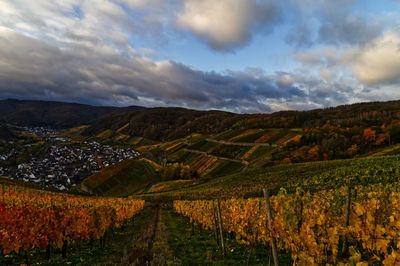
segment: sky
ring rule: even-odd
[[[97,105],[128,106],[178,106],[196,109],[215,109],[245,113],[267,113],[282,110],[306,110],[369,101],[400,100],[400,0],[172,0],[0,0],[0,99],[11,98],[76,102]]]

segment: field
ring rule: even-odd
[[[0,187],[1,198],[0,209],[0,245],[2,253],[0,260],[7,264],[19,261],[24,253],[25,263],[30,263],[31,255],[35,261],[37,255],[44,251],[47,261],[51,260],[52,249],[61,251],[62,258],[66,259],[71,250],[70,245],[76,250],[80,250],[82,244],[85,245],[91,241],[99,240],[101,247],[105,246],[107,235],[113,235],[113,231],[126,226],[129,222],[144,206],[144,201],[136,199],[106,198],[81,196],[77,196],[46,191],[7,184]]]
[[[389,184],[398,182],[400,158],[397,154],[396,156],[390,156],[328,161],[274,166],[261,169],[250,169],[242,171],[237,170],[232,174],[218,176],[218,171],[224,172],[224,165],[197,182],[184,187],[180,187],[166,193],[153,194],[152,196],[180,197],[207,198],[218,196],[237,197],[246,197],[260,195],[263,188],[267,188],[273,191],[278,191],[282,188],[288,191],[294,191],[299,187],[311,191],[317,191],[323,189],[329,189],[338,188],[349,184],[360,185],[378,184],[380,183]],[[232,164],[226,167],[232,169]]]
[[[234,127],[216,134],[190,134],[184,137],[162,141],[149,140],[143,137],[126,134],[127,123],[116,129],[103,130],[96,136],[85,137],[79,134],[85,127],[65,131],[76,145],[89,138],[114,145],[132,147],[141,153],[137,159],[122,161],[106,168],[84,180],[80,187],[71,192],[83,195],[62,194],[33,185],[1,178],[2,189],[0,195],[0,250],[0,263],[7,265],[33,264],[39,265],[269,265],[278,260],[280,265],[400,265],[399,238],[400,195],[399,188],[400,165],[399,144],[380,146],[374,142],[372,149],[367,149],[352,158],[328,160],[322,156],[313,161],[307,161],[313,150],[310,144],[303,154],[306,162],[293,163],[289,160],[277,159],[282,152],[298,153],[306,130],[293,128],[248,128]],[[188,170],[189,176],[180,173]]]
[[[158,206],[156,238],[161,237],[161,251],[170,265],[187,265],[191,262],[219,265],[222,261],[234,265],[264,265],[273,261],[271,239],[275,241],[280,265],[397,265],[397,232],[397,218],[399,194],[400,156],[396,145],[375,151],[356,158],[276,165],[271,161],[273,154],[293,141],[299,141],[302,130],[270,129],[239,130],[232,129],[216,135],[198,135],[194,138],[185,138],[143,147],[142,151],[153,156],[163,151],[167,162],[184,163],[199,172],[201,178],[194,180],[178,180],[155,182],[147,189],[137,190],[133,195]],[[270,195],[272,227],[267,228],[267,211],[262,189],[267,189]],[[182,256],[178,244],[187,247],[188,251]],[[188,239],[181,230],[194,231]],[[217,198],[220,202],[220,215],[216,212]],[[196,247],[191,250],[192,240]],[[222,247],[221,235],[225,239]],[[152,260],[160,260],[157,256]]]
[[[154,166],[145,160],[127,160],[116,164],[104,170],[85,179],[81,186],[82,190],[96,194],[118,196],[125,196],[143,190],[147,188],[157,181],[158,177],[155,170]]]
[[[116,264],[150,262],[171,265],[207,264],[220,265],[264,265],[273,260],[270,243],[274,239],[281,265],[323,265],[327,264],[346,265],[397,265],[396,239],[399,230],[397,221],[400,198],[398,177],[399,173],[400,156],[386,156],[341,160],[268,167],[262,170],[246,170],[225,176],[207,175],[199,180],[179,180],[155,183],[146,193],[138,189],[134,197],[146,200],[146,206],[133,221],[128,220],[120,224],[124,230],[117,228],[103,240],[105,230],[98,234],[94,231],[73,231],[75,224],[71,223],[68,238],[63,233],[59,239],[52,235],[51,257],[47,259],[46,243],[28,245],[15,241],[0,243],[5,255],[0,260],[6,263],[36,262],[45,265],[76,263],[80,265],[96,265],[102,261],[120,261]],[[46,211],[34,203],[32,211],[27,211],[27,200],[34,202],[47,202],[54,212],[58,206],[68,206],[73,209],[63,210],[64,215],[75,216],[74,212],[87,208],[94,208],[102,198],[93,197],[83,205],[82,196],[68,196],[64,194],[40,191],[33,188],[14,189],[14,184],[3,184],[2,195],[6,212],[2,211],[3,223],[7,221],[7,211],[18,212],[18,206],[25,206],[21,220],[24,224],[33,219],[27,216]],[[267,211],[261,189],[269,189],[272,214],[272,228],[267,227]],[[104,198],[105,203],[110,206],[123,199]],[[64,239],[69,239],[68,256],[64,250]],[[90,244],[90,238],[99,239],[99,244]],[[21,243],[16,247],[9,247],[4,243]],[[39,220],[38,224],[43,227],[47,222]],[[2,225],[7,230],[16,230],[12,227]],[[225,238],[222,247],[220,234]],[[39,239],[39,232],[31,231]],[[227,165],[227,169],[233,169],[232,165]],[[219,207],[221,215],[215,213]],[[50,202],[47,195],[53,198]]]

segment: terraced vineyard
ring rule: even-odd
[[[398,265],[398,222],[400,198],[399,187],[400,155],[327,161],[265,167],[256,169],[246,168],[241,164],[211,156],[200,154],[200,157],[180,156],[200,169],[204,168],[204,176],[196,180],[176,180],[159,182],[158,171],[163,167],[145,158],[115,165],[88,179],[85,184],[94,188],[100,194],[111,195],[134,194],[135,199],[85,197],[43,192],[28,188],[20,189],[11,184],[4,185],[1,194],[0,222],[2,235],[0,245],[4,254],[0,261],[7,262],[36,261],[47,256],[47,250],[52,250],[50,261],[57,261],[58,265],[81,258],[87,265],[98,265],[89,256],[95,252],[109,254],[103,243],[110,230],[122,235],[121,226],[130,233],[119,239],[109,235],[109,250],[121,249],[126,252],[112,262],[118,265],[149,263],[165,263],[169,265],[187,265],[191,259],[200,263],[223,265],[227,261],[234,265],[243,265],[247,260],[256,265],[265,264],[272,259],[271,240],[275,241],[280,265]],[[262,189],[268,189],[271,194],[271,228],[267,227],[268,213],[262,193]],[[215,197],[220,199],[221,223],[217,222],[216,205]],[[90,247],[91,240],[101,239],[99,249]],[[170,142],[166,147],[182,147],[182,141]],[[141,217],[135,224],[129,221],[133,215]],[[171,148],[171,154],[176,155],[184,150]],[[181,249],[188,246],[190,250],[182,256]],[[138,215],[138,210],[144,207],[144,199],[147,206]],[[77,252],[82,245],[85,252]],[[266,147],[256,145],[257,149]],[[220,227],[222,232],[214,231]],[[222,238],[225,244],[221,248]],[[199,244],[207,248],[198,248]]]
[[[46,249],[46,258],[50,259],[52,248],[58,248],[62,249],[62,257],[66,259],[68,252],[68,245],[75,242],[99,240],[103,243],[107,234],[114,228],[121,228],[139,212],[144,206],[144,200],[123,199],[75,196],[7,185],[1,185],[0,190],[0,248],[5,260],[11,256],[17,256],[25,251],[26,257],[26,263],[30,263],[28,253],[32,250]]]
[[[174,201],[174,207],[176,211],[189,217],[210,230],[218,226],[215,217],[220,217],[225,231],[235,233],[237,240],[248,244],[256,243],[268,246],[274,241],[278,250],[291,254],[293,265],[344,265],[345,263],[361,265],[379,264],[388,265],[398,265],[400,261],[400,255],[398,251],[399,239],[399,227],[398,218],[400,211],[400,193],[394,191],[394,187],[355,187],[356,194],[351,190],[346,200],[346,189],[327,190],[311,193],[298,190],[293,194],[281,193],[266,200],[271,202],[273,217],[269,222],[265,202],[263,198],[243,199],[228,199],[221,202],[220,216],[215,213],[214,203],[210,200],[184,201]],[[265,225],[271,223],[270,229]],[[351,201],[350,206],[346,203]]]
[[[260,169],[250,169],[242,171],[229,175],[215,176],[207,176],[190,185],[167,192],[159,192],[156,194],[142,194],[151,197],[178,197],[209,198],[215,196],[242,197],[260,196],[262,189],[267,188],[275,192],[279,191],[282,188],[289,192],[293,192],[299,187],[305,190],[312,191],[317,191],[323,189],[330,189],[339,188],[350,184],[359,185],[367,185],[380,183],[389,184],[397,182],[400,174],[400,156],[389,156],[341,160],[305,163],[290,165],[283,165],[268,167]]]
[[[62,131],[59,136],[66,133],[76,146],[84,141],[93,140],[117,146],[128,146],[141,154],[137,158],[116,163],[88,177],[69,192],[86,194],[81,196],[43,191],[35,184],[24,187],[24,183],[5,178],[0,180],[3,185],[0,194],[0,264],[11,265],[268,265],[278,261],[280,265],[400,265],[400,191],[400,158],[396,122],[376,119],[377,113],[359,114],[359,124],[352,126],[352,118],[325,121],[316,114],[309,115],[315,120],[305,121],[306,113],[282,113],[276,117],[250,116],[242,120],[240,115],[212,112],[203,117],[201,112],[193,112],[193,121],[181,119],[177,122],[174,113],[184,114],[186,110],[176,109],[164,119],[164,109],[156,109],[156,119],[141,112],[119,117],[116,122],[108,117],[95,126],[84,126]],[[233,118],[225,124],[220,117]],[[172,123],[179,124],[183,127],[173,128]],[[216,124],[209,122],[210,114]],[[391,117],[400,118],[395,112]]]
[[[283,166],[275,167],[267,174],[258,174],[256,181],[265,178],[271,181],[269,174],[275,174],[278,181],[287,176],[286,181],[279,184],[266,183],[248,187],[239,185],[245,175],[232,175],[219,182],[225,186],[218,190],[218,184],[212,181],[184,188],[174,194],[168,194],[173,198],[187,198],[174,201],[174,209],[211,231],[220,228],[228,233],[233,233],[239,242],[248,244],[263,245],[270,248],[273,239],[278,253],[290,254],[293,265],[400,265],[400,254],[398,250],[400,230],[398,220],[400,209],[399,174],[400,156],[386,157],[296,165],[284,171]],[[261,187],[268,188],[274,195],[267,200],[271,205],[272,219],[268,221],[266,199],[260,197]],[[235,178],[237,182],[228,188],[227,184]],[[199,200],[199,198],[211,198],[212,194],[214,199]],[[217,204],[215,198],[222,199]],[[215,209],[220,205],[220,211]]]
[[[154,166],[146,160],[127,160],[107,168],[104,170],[85,179],[81,186],[86,191],[96,194],[118,196],[126,196],[144,189],[159,180]]]
[[[378,150],[365,156],[349,159],[273,165],[273,156],[292,142],[299,142],[304,131],[297,129],[239,129],[235,128],[213,135],[192,134],[184,138],[138,148],[148,160],[161,158],[168,163],[184,163],[199,173],[200,179],[178,180],[155,182],[149,189],[138,191],[137,196],[149,202],[160,205],[162,215],[161,222],[167,217],[170,224],[182,218],[176,212],[189,218],[189,226],[200,225],[202,232],[208,232],[207,240],[214,241],[213,256],[223,256],[229,260],[233,255],[222,246],[221,236],[217,229],[221,228],[225,244],[233,245],[249,256],[253,252],[257,253],[254,265],[272,262],[271,240],[275,239],[277,255],[281,265],[397,265],[400,261],[397,246],[398,233],[400,229],[397,224],[399,194],[400,158],[395,147]],[[272,227],[268,229],[267,212],[262,192],[266,188],[271,194]],[[182,263],[174,251],[172,242],[164,239],[165,249],[172,265]],[[221,225],[219,224],[216,210],[217,197],[220,201]],[[169,228],[164,224],[160,233],[168,240]],[[162,161],[158,161],[155,170],[163,167]],[[179,240],[190,244],[190,237]],[[185,256],[194,258],[195,254],[186,254]],[[172,204],[176,213],[171,215]],[[394,154],[389,156],[379,155]],[[349,187],[351,192],[348,197]]]

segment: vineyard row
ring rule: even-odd
[[[28,251],[33,248],[47,248],[51,245],[55,246],[59,248],[66,247],[68,242],[72,240],[94,240],[102,238],[109,229],[121,227],[126,221],[130,219],[144,207],[144,201],[131,199],[109,198],[100,198],[66,195],[68,194],[53,193],[7,186],[4,186],[0,188],[0,251],[5,255],[9,254],[13,252],[18,253],[23,250]]]
[[[290,253],[294,265],[368,265],[372,264],[389,265],[400,265],[400,193],[380,188],[374,188],[372,192],[361,187],[353,189],[342,188],[334,190],[326,190],[315,193],[304,192],[300,189],[291,195],[283,192],[269,198],[272,214],[270,227],[268,227],[266,200],[262,198],[239,199],[235,198],[220,200],[220,223],[218,212],[214,211],[216,203],[212,200],[180,200],[174,201],[174,208],[177,212],[189,217],[206,228],[216,230],[219,224],[225,232],[235,233],[238,241],[249,244],[259,244],[270,246],[273,240],[276,244],[278,250]]]

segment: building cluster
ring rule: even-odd
[[[72,142],[69,138],[57,136],[53,131],[44,131],[36,128],[28,130],[37,134],[41,134],[45,141],[39,151],[32,152],[28,160],[22,163],[11,164],[6,162],[14,155],[32,149],[32,145],[25,145],[23,149],[14,149],[3,154],[0,154],[0,176],[5,176],[14,179],[37,183],[49,187],[53,187],[62,190],[66,190],[73,186],[78,184],[85,178],[101,170],[102,168],[110,166],[118,162],[139,156],[139,153],[131,148],[123,148],[104,145],[95,141],[85,141],[80,143]]]

